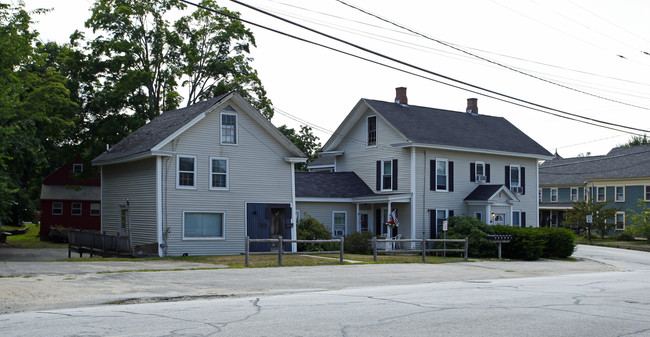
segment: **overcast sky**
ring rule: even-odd
[[[650,128],[650,1],[640,0],[528,0],[381,1],[344,0],[351,4],[427,36],[421,37],[332,0],[311,1],[287,0],[243,0],[249,4],[428,71],[536,104],[581,116],[645,130]],[[613,147],[627,142],[633,134],[598,127],[553,116],[436,82],[432,80],[468,87],[367,53],[292,26],[229,1],[220,1],[220,5],[241,13],[244,19],[308,39],[430,78],[422,78],[291,39],[256,27],[252,27],[258,47],[252,50],[253,63],[276,109],[273,124],[296,127],[307,122],[324,143],[361,97],[393,102],[396,87],[407,86],[408,104],[460,111],[465,111],[467,98],[478,97],[479,114],[504,117],[551,152],[570,157],[589,152],[593,155],[605,154]],[[89,0],[25,0],[27,8],[55,8],[52,12],[35,18],[42,41],[54,40],[63,44],[74,30],[82,28],[93,2]],[[462,51],[445,46],[433,39],[455,46]]]

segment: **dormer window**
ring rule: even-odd
[[[367,145],[368,147],[372,147],[377,146],[377,133],[376,116],[369,116],[367,119]]]

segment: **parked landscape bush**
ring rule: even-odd
[[[344,239],[344,252],[347,254],[372,254],[372,248],[370,242],[374,235],[370,232],[355,232],[345,236]]]
[[[298,222],[297,231],[297,240],[327,240],[332,238],[331,232],[320,222],[314,218],[308,216],[308,217],[303,218]],[[319,251],[330,250],[330,244],[314,244],[298,243],[298,251]]]
[[[634,241],[635,237],[635,234],[632,229],[626,228],[624,231],[619,233],[616,237],[617,240],[624,241]]]

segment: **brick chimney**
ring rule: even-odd
[[[397,89],[396,87],[396,92],[395,103],[400,104],[407,105],[408,103],[408,101],[406,93],[407,88],[405,87],[398,87]]]
[[[467,101],[467,105],[466,112],[469,113],[473,114],[478,115],[478,111],[477,98],[468,98]]]

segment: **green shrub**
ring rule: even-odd
[[[355,232],[344,237],[344,252],[348,254],[372,254],[372,249],[370,241],[373,238],[373,234],[370,232]]]
[[[447,238],[452,239],[463,239],[467,237],[469,242],[468,255],[472,257],[489,257],[497,255],[497,245],[487,240],[487,234],[493,234],[493,228],[473,217],[469,216],[455,216],[449,218]]]
[[[634,241],[635,236],[633,232],[631,230],[627,229],[624,231],[619,233],[616,237],[617,240],[624,241]]]
[[[297,240],[327,240],[332,238],[331,234],[327,228],[320,222],[314,218],[310,217],[306,217],[301,219],[298,223],[297,230]],[[316,244],[298,243],[298,251],[318,251],[331,250],[331,244]]]
[[[574,253],[576,246],[574,243],[574,234],[570,229],[556,228],[538,228],[537,230],[541,231],[546,237],[546,242],[543,257],[548,258],[566,258],[570,256]]]

